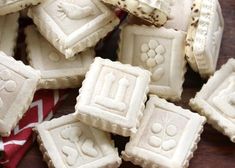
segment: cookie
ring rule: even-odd
[[[172,28],[178,30],[180,30],[186,32],[188,31],[189,23],[190,25],[191,8],[194,1],[195,0],[173,0],[171,4],[171,10],[169,18],[165,24],[164,23],[164,27],[168,28]]]
[[[206,78],[213,74],[216,68],[218,58],[219,54],[221,41],[224,28],[224,22],[220,6],[218,0],[206,0],[208,1],[200,0],[195,0],[192,7],[190,26],[189,27],[186,42],[186,46],[185,51],[188,62],[194,71],[198,72],[204,78]]]
[[[114,147],[114,143],[111,139],[109,134],[83,124],[72,115],[70,115],[44,122],[36,126],[36,131],[38,135],[37,139],[44,159],[47,163],[49,168],[72,168],[76,167],[93,168],[91,167],[117,168],[121,164],[121,160],[118,154],[118,150]]]
[[[19,13],[13,13],[15,14],[10,14],[2,16],[0,16],[0,51],[3,51],[6,55],[11,56],[15,55],[14,54],[14,49],[16,45],[16,43],[18,32],[18,28],[19,26],[18,21],[19,17]]]
[[[26,41],[28,54],[27,58],[29,62],[29,65],[41,72],[41,78],[38,85],[38,89],[54,89],[71,88],[75,88],[80,86],[85,75],[88,70],[90,65],[93,61],[95,54],[94,49],[89,49],[83,52],[78,54],[74,57],[67,59],[57,50],[38,32],[34,26],[27,27],[25,32],[26,36]]]
[[[199,92],[198,92],[194,98],[190,100],[190,106],[196,111],[202,115],[206,116],[209,123],[216,129],[221,132],[225,135],[229,137],[231,141],[235,143],[235,117],[234,113],[235,107],[235,59],[230,59],[225,65],[212,76]]]
[[[87,48],[95,46],[98,41],[104,37],[111,31],[113,30],[115,26],[119,24],[119,20],[115,13],[107,7],[99,0],[88,0],[84,1],[76,0],[63,0],[59,1],[55,0],[48,0],[37,6],[29,9],[28,15],[31,17],[41,33],[49,42],[67,58],[73,57],[77,53],[81,52],[87,49]]]
[[[144,112],[144,116],[140,123],[140,127],[135,135],[131,136],[130,140],[127,144],[124,151],[122,152],[122,156],[125,161],[129,161],[144,168],[154,167],[175,168],[185,168],[189,166],[189,161],[193,156],[193,152],[197,149],[197,144],[200,139],[200,135],[203,130],[203,126],[205,122],[205,118],[175,105],[157,97],[158,96],[151,96],[149,101],[147,103],[146,108]]]
[[[0,52],[0,63],[1,61],[0,70],[0,85],[1,83],[0,90],[0,136],[8,136],[13,128],[22,117],[29,107],[32,101],[35,92],[37,87],[38,82],[40,78],[40,72],[36,71],[29,66],[24,65],[23,63],[12,58],[6,55],[2,52]]]
[[[170,14],[170,7],[171,3],[170,0],[157,0],[159,1],[153,0],[101,0],[104,2],[118,7],[129,12],[134,15],[143,19],[155,25],[156,26],[162,26],[167,21],[168,17]]]
[[[185,48],[185,40],[186,34],[181,31],[176,31],[172,29],[149,27],[141,25],[128,25],[122,27],[120,38],[118,55],[119,61],[126,64],[130,64],[134,66],[139,66],[150,71],[152,73],[150,85],[150,93],[158,95],[158,96],[172,101],[176,101],[181,99],[181,95],[183,90],[182,86],[184,81],[184,75],[186,71]]]
[[[150,79],[150,72],[149,72],[138,67],[134,67],[129,65],[125,65],[118,62],[113,62],[107,59],[102,59],[97,57],[87,73],[85,79],[79,92],[81,92],[77,98],[77,103],[75,107],[76,113],[77,118],[83,122],[87,124],[109,132],[124,136],[130,136],[131,134],[136,132],[139,124],[139,120],[142,116],[143,111],[145,106],[144,104],[147,98],[146,95],[148,91],[148,86]]]
[[[28,7],[29,6],[36,5],[43,1],[44,0],[1,0],[0,3],[0,15],[5,15],[7,14],[16,12]]]

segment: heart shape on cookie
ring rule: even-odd
[[[96,157],[98,155],[98,151],[94,148],[94,142],[90,139],[86,139],[81,148],[83,153],[91,157]]]
[[[65,154],[66,158],[66,162],[71,166],[73,166],[76,162],[78,156],[78,152],[74,149],[70,147],[66,146],[65,145],[62,149],[62,152]]]
[[[62,130],[61,133],[62,138],[70,140],[72,142],[78,142],[80,135],[81,137],[82,132],[80,128],[81,127],[75,126],[73,127],[68,127]]]

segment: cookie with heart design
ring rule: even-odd
[[[82,166],[91,167],[109,167],[116,168],[121,164],[121,160],[115,147],[108,133],[103,132],[94,128],[88,126],[82,123],[75,118],[73,114],[70,115],[44,122],[36,127],[36,131],[38,135],[38,142],[44,158],[48,164],[49,167],[59,168],[64,167],[84,167]]]

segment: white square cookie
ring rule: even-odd
[[[136,134],[131,137],[130,142],[126,146],[125,151],[122,152],[123,159],[146,168],[152,167],[183,168],[188,167],[189,161],[193,156],[193,152],[197,149],[197,144],[200,139],[200,135],[203,130],[203,126],[205,122],[205,118],[175,105],[157,97],[158,96],[151,96],[149,101],[147,103],[146,108],[144,112],[145,115],[141,121],[140,126]]]
[[[162,26],[167,20],[170,14],[171,8],[170,9],[171,1],[171,0],[126,0],[101,0],[104,2],[108,4],[111,4],[129,12],[134,15],[151,23],[157,26]]]
[[[60,168],[76,168],[80,167],[85,168],[93,168],[98,167],[111,168],[117,168],[121,164],[121,160],[115,147],[113,142],[107,132],[106,133],[86,125],[77,120],[73,115],[68,115],[53,120],[44,122],[36,127],[36,131],[38,134],[38,142],[41,150],[43,154],[44,159],[47,163],[49,167]]]
[[[26,37],[26,41],[28,54],[27,58],[29,62],[29,65],[41,72],[41,78],[39,83],[38,88],[43,89],[54,89],[71,88],[80,86],[85,75],[88,70],[90,65],[93,61],[95,54],[94,49],[89,49],[83,52],[78,54],[74,57],[67,59],[57,50],[38,32],[34,26],[30,26],[25,29]]]
[[[182,87],[184,80],[184,75],[186,71],[186,65],[184,49],[185,49],[185,40],[186,34],[181,31],[176,31],[172,29],[150,27],[137,25],[129,25],[123,27],[120,37],[119,49],[118,53],[119,61],[126,64],[130,64],[135,66],[139,66],[148,70],[152,73],[150,87],[150,93],[156,94],[161,97],[167,99],[174,101],[181,99]]]
[[[190,105],[194,110],[207,117],[209,123],[216,129],[229,137],[231,141],[235,143],[235,112],[234,114],[235,108],[235,59],[231,59],[224,65],[223,65],[221,69],[215,72],[214,76],[212,76],[199,92],[196,94],[195,98],[191,99]]]
[[[19,26],[18,21],[19,17],[19,13],[15,13],[13,14],[9,14],[4,16],[0,16],[0,50],[4,52],[5,53],[9,56],[13,56],[14,54],[14,50],[16,43],[18,32],[18,28]]]
[[[89,47],[95,46],[98,41],[104,37],[111,31],[113,30],[115,26],[119,24],[119,20],[116,16],[114,12],[107,7],[99,0],[48,0],[35,7],[29,9],[28,15],[32,18],[34,22],[37,26],[42,35],[62,53],[66,58],[73,57],[76,53],[81,52],[85,50]]]
[[[7,14],[16,12],[28,7],[29,6],[36,5],[43,1],[44,0],[0,0],[0,15],[5,15]]]
[[[34,70],[29,66],[24,65],[22,62],[14,60],[14,58],[6,56],[3,52],[0,52],[0,136],[8,136],[11,131],[27,110],[32,101],[40,77],[40,73]]]
[[[191,8],[194,1],[195,0],[172,0],[171,6],[171,10],[169,18],[165,24],[164,23],[164,27],[168,28],[172,28],[178,30],[180,30],[186,32],[188,31],[189,23],[190,25]]]
[[[192,7],[191,18],[190,24],[186,40],[186,46],[185,50],[187,59],[190,65],[194,71],[198,72],[203,78],[207,78],[215,72],[218,58],[220,49],[221,42],[224,28],[224,20],[222,14],[220,5],[218,0],[195,0]]]
[[[110,132],[124,136],[130,136],[131,133],[135,133],[136,131],[145,106],[144,104],[147,98],[146,96],[148,92],[148,87],[150,80],[150,72],[143,70],[138,67],[133,67],[129,65],[125,65],[118,62],[113,62],[109,60],[97,57],[85,77],[85,79],[80,90],[80,93],[77,99],[77,103],[75,107],[76,111],[76,116],[83,122],[87,124],[109,132]]]

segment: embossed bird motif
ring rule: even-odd
[[[60,2],[58,5],[58,12],[60,12],[65,16],[62,16],[63,18],[67,16],[69,18],[73,20],[75,20],[82,19],[94,14],[94,12],[92,8],[88,6],[84,7],[79,6],[75,4],[67,2]]]

